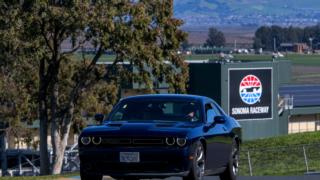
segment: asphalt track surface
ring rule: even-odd
[[[320,174],[316,174],[314,175],[296,176],[285,176],[277,177],[273,176],[257,177],[238,177],[238,180],[320,180]],[[219,180],[219,178],[217,177],[205,177],[204,180]],[[173,177],[169,178],[164,179],[166,180],[180,180],[183,178],[176,177]],[[104,177],[104,179],[102,180],[113,180],[112,178],[108,177]],[[76,177],[73,179],[80,179],[80,177]],[[152,180],[156,180],[158,179],[154,179]]]

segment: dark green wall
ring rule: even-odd
[[[279,118],[278,111],[278,99],[279,85],[290,83],[291,77],[291,61],[264,61],[266,62],[257,61],[255,62],[251,62],[209,63],[193,63],[189,64],[190,78],[188,94],[192,94],[208,96],[217,101],[226,112],[228,112],[228,105],[229,101],[228,96],[228,68],[272,68],[272,102],[273,106],[272,111],[272,120],[245,120],[239,121],[243,129],[243,139],[246,140],[269,137],[287,134],[288,130],[288,125],[287,116],[283,115]]]
[[[291,83],[292,75],[291,65],[292,65],[291,61],[287,60],[282,60],[278,62],[277,63],[279,67],[279,77],[278,75],[279,84],[289,84]]]
[[[213,99],[219,104],[221,104],[221,64],[219,63],[190,63],[189,66],[189,83],[188,94],[201,95],[209,97]]]

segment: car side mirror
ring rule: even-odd
[[[217,124],[224,124],[226,120],[225,117],[221,116],[215,116],[214,118],[214,122]]]
[[[104,119],[104,114],[96,114],[94,117],[95,120],[98,121],[101,125]]]

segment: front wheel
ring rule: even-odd
[[[203,180],[204,176],[205,168],[205,151],[203,146],[201,142],[197,142],[199,143],[196,143],[196,146],[193,158],[192,166],[190,170],[190,172],[188,176],[183,178],[183,180]]]
[[[230,159],[227,166],[226,170],[221,174],[220,175],[220,179],[223,180],[236,180],[239,168],[239,145],[234,141],[231,154],[230,157]]]

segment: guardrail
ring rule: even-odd
[[[316,172],[320,172],[320,144],[307,144],[305,145],[294,146],[286,147],[270,148],[256,149],[245,149],[241,150],[240,159],[240,175],[247,176],[289,175],[311,174]]]

